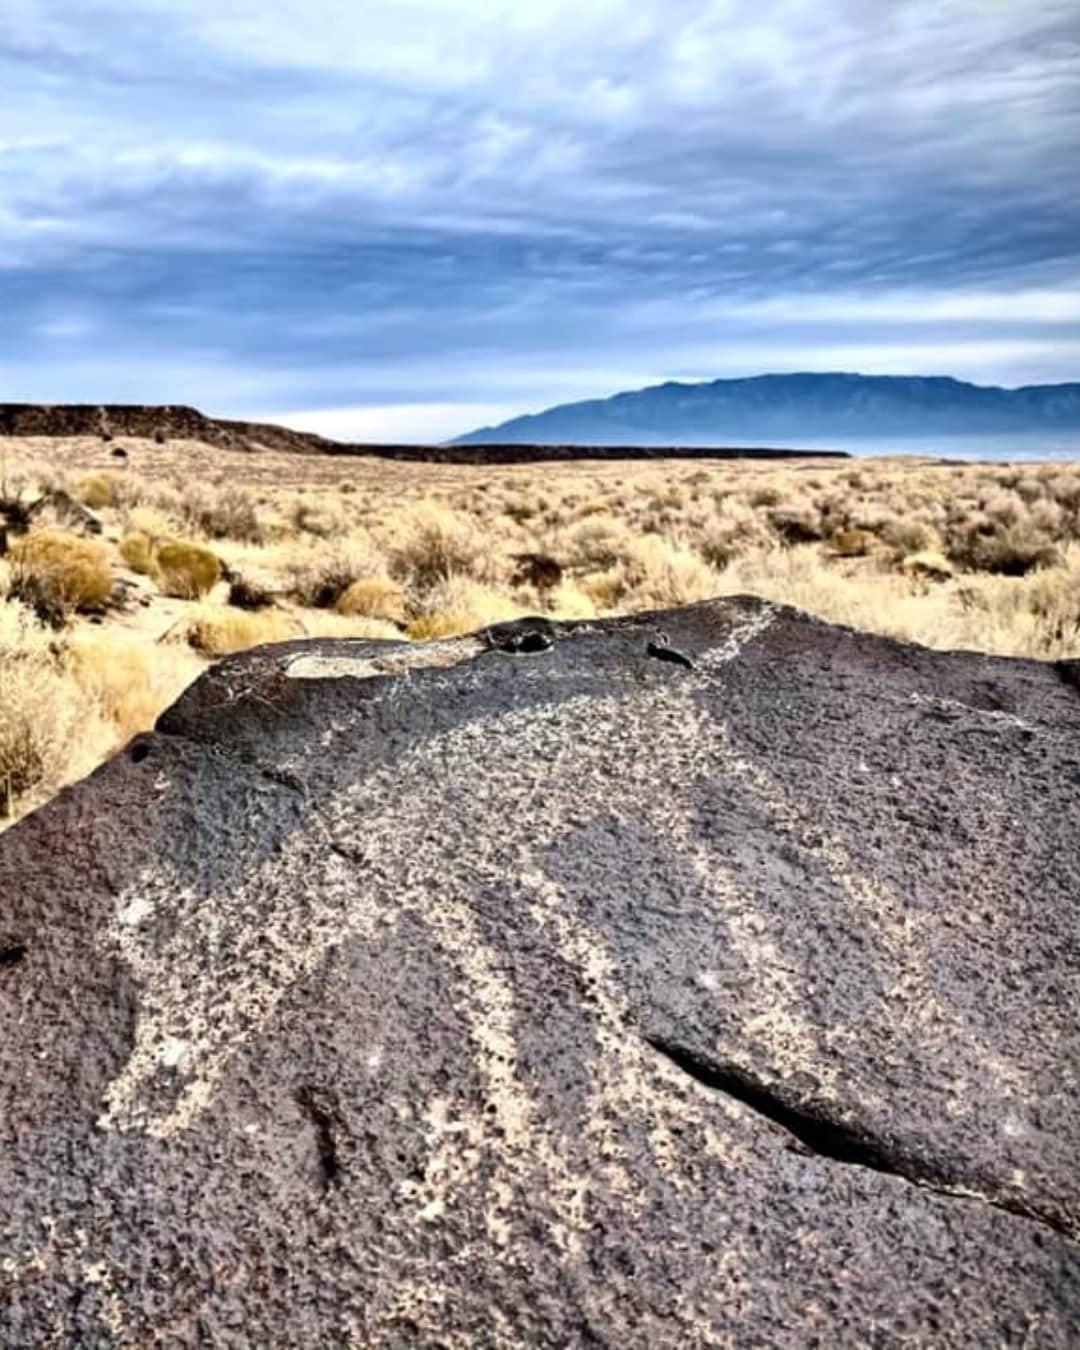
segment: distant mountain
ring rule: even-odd
[[[824,438],[889,437],[1080,431],[1080,383],[1007,388],[975,385],[947,377],[869,376],[847,373],[801,373],[766,375],[693,384],[671,382],[607,398],[566,404],[462,435],[453,444],[513,443],[615,445],[672,445],[795,444]]]

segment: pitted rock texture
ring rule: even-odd
[[[261,649],[213,667],[145,738],[0,839],[0,1342],[7,1346],[1069,1346],[1080,1340],[1080,866],[1075,845],[1080,789],[1080,692],[1071,667],[930,652],[826,626],[753,600],[732,600],[601,624],[523,622],[445,643],[306,642]]]

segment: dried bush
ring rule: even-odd
[[[93,747],[98,720],[91,703],[65,671],[62,650],[20,604],[0,604],[0,818],[10,818],[47,791],[59,787],[68,776],[72,758],[81,743]]]
[[[931,581],[946,581],[952,578],[954,574],[953,566],[943,554],[929,549],[916,552],[902,559],[898,566],[905,575]]]
[[[771,528],[784,543],[795,544],[819,541],[824,537],[825,529],[819,512],[812,503],[781,505],[771,511],[768,518]]]
[[[756,509],[777,507],[783,499],[783,493],[774,486],[762,486],[752,489],[747,495],[747,501],[752,508]]]
[[[10,593],[14,598],[32,588],[64,609],[93,610],[102,608],[111,596],[113,581],[107,550],[101,543],[61,531],[44,530],[32,533],[13,544],[9,552],[12,568]]]
[[[931,526],[918,520],[893,517],[884,522],[880,534],[881,539],[900,556],[904,557],[921,552],[940,548],[940,542],[936,530]]]
[[[1060,565],[1063,557],[1047,536],[1028,525],[1019,525],[996,530],[989,534],[975,533],[961,546],[950,550],[950,558],[973,570],[1018,577],[1036,569]]]
[[[153,569],[153,548],[150,537],[140,532],[135,532],[124,537],[118,547],[121,558],[132,571],[142,575],[150,575]]]
[[[391,575],[411,583],[419,589],[426,589],[455,577],[482,579],[490,574],[491,544],[470,520],[449,508],[428,502],[420,504],[400,514],[393,523],[387,538],[387,552]]]
[[[1027,507],[1022,497],[1015,491],[999,489],[988,494],[983,500],[982,509],[985,516],[998,525],[1007,526],[1016,526],[1027,519]]]
[[[521,617],[522,609],[503,593],[466,577],[454,576],[442,581],[425,594],[423,610],[408,624],[407,635],[414,640],[424,640],[471,632],[505,620]]]
[[[274,596],[272,591],[256,582],[241,575],[235,575],[231,578],[228,596],[228,605],[246,611],[257,611],[271,607],[274,603]]]
[[[265,532],[259,519],[256,504],[247,492],[239,488],[227,488],[222,491],[198,490],[188,493],[182,501],[182,509],[185,522],[193,529],[211,539],[233,539],[256,544],[264,540]]]
[[[510,583],[516,587],[530,586],[542,592],[557,586],[563,581],[563,569],[560,563],[550,555],[542,553],[527,552],[513,555],[516,567]]]
[[[841,557],[864,557],[872,551],[876,542],[875,536],[867,530],[857,529],[840,529],[834,534],[831,543],[833,553]]]
[[[253,613],[236,612],[228,609],[217,609],[207,606],[191,618],[185,626],[184,633],[189,646],[211,658],[218,658],[261,645],[289,640],[301,636],[301,628],[297,622],[280,611],[270,610]]]
[[[298,497],[292,505],[289,516],[291,526],[296,533],[308,534],[321,539],[329,539],[345,535],[349,528],[349,521],[335,506],[325,503],[303,501]]]
[[[612,567],[625,558],[634,535],[622,521],[592,518],[578,524],[567,532],[562,553],[571,569],[581,571],[605,570]]]
[[[199,544],[183,541],[170,541],[160,545],[153,553],[153,576],[161,592],[166,595],[187,600],[201,599],[215,586],[222,576],[221,562],[213,552]]]
[[[378,573],[381,569],[380,562],[365,540],[353,540],[337,545],[309,544],[293,553],[286,563],[289,593],[300,605],[321,609],[333,608],[343,593],[361,577]]]
[[[338,598],[333,608],[341,615],[372,618],[394,623],[404,623],[406,615],[405,590],[396,582],[384,576],[363,577],[352,583]]]
[[[82,479],[77,486],[75,495],[82,504],[92,510],[101,510],[114,504],[114,485],[112,479],[104,475],[96,475]]]

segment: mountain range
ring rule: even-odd
[[[905,437],[1007,433],[1070,433],[1080,431],[1080,382],[1010,388],[978,385],[943,376],[867,376],[851,373],[792,373],[694,383],[669,382],[605,398],[565,404],[466,433],[453,444],[514,443],[600,445],[730,445],[740,443],[803,443],[824,438]]]

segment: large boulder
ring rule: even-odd
[[[1076,1346],[1080,1337],[1080,876],[1080,694],[1075,667],[928,651],[827,626],[754,600],[730,600],[612,622],[554,626],[537,619],[442,643],[307,642],[260,649],[213,667],[146,736],[0,840],[0,1341],[6,1346],[970,1346]]]

